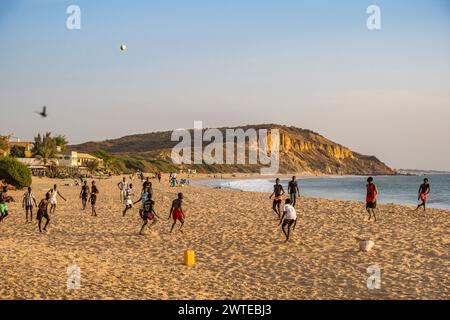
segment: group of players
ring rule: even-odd
[[[143,222],[139,234],[142,235],[145,227],[154,225],[159,217],[155,211],[155,202],[153,199],[153,193],[152,184],[148,178],[142,183],[142,190],[139,199],[133,203],[134,192],[132,183],[127,183],[125,177],[118,184],[120,195],[120,201],[126,205],[121,215],[125,216],[127,211],[131,209],[135,204],[141,202],[139,214]],[[56,183],[45,195],[38,205],[31,187],[28,187],[23,196],[22,206],[25,211],[26,219],[26,223],[31,223],[33,219],[33,211],[36,206],[37,209],[36,219],[38,220],[38,226],[39,232],[46,232],[49,224],[51,220],[50,216],[55,213],[59,197],[66,201],[66,198],[59,192]],[[91,186],[89,186],[87,181],[83,181],[79,196],[82,203],[82,209],[85,210],[89,202],[91,206],[91,216],[97,217],[97,201],[99,190],[95,181],[91,181]],[[172,232],[177,222],[181,224],[179,229],[181,232],[185,221],[185,212],[183,209],[183,194],[179,192],[177,198],[172,201],[168,219],[173,218],[173,223],[170,230]],[[8,216],[8,209],[7,202],[11,201],[7,193],[7,188],[3,187],[0,193],[0,223]],[[46,222],[42,228],[44,218]],[[159,175],[158,182],[161,179]]]
[[[283,210],[281,210],[281,206],[285,192],[279,178],[277,178],[273,187],[273,192],[268,199],[273,199],[272,209],[278,216],[282,230],[286,237],[287,242],[289,239],[291,228],[294,230],[297,222],[297,214],[295,208],[297,197],[300,197],[300,193],[297,181],[294,175],[288,184],[288,190],[289,198],[285,199],[285,204]],[[374,178],[370,177],[367,179],[366,192],[366,209],[369,215],[368,220],[370,221],[373,215],[375,223],[377,220],[375,209],[377,208],[378,187],[373,182]],[[420,185],[418,193],[418,200],[420,202],[416,209],[417,210],[422,207],[425,212],[426,208],[426,203],[431,189],[428,178],[424,178],[423,184]]]
[[[150,227],[154,225],[160,217],[158,215],[155,210],[155,202],[153,199],[154,192],[153,191],[152,184],[148,177],[142,182],[142,188],[139,199],[133,202],[134,194],[133,183],[127,183],[125,176],[118,184],[120,201],[126,205],[122,212],[123,216],[136,204],[140,202],[139,214],[143,222],[139,234],[143,236],[143,231],[146,226]],[[173,219],[173,223],[170,230],[172,232],[177,222],[180,222],[179,232],[183,232],[182,228],[185,221],[185,212],[183,209],[183,193],[178,193],[177,197],[172,203],[167,221],[172,217]],[[159,173],[157,177],[159,182],[161,181],[161,174]],[[149,221],[152,224],[148,225]],[[143,176],[140,178],[143,180]]]
[[[153,194],[152,184],[147,177],[144,182],[143,176],[141,176],[142,188],[139,199],[133,202],[134,193],[133,184],[127,182],[125,177],[117,184],[119,191],[120,201],[126,206],[122,212],[123,217],[135,204],[140,203],[139,215],[143,221],[139,234],[143,235],[144,228],[153,226],[157,221],[160,218],[155,211],[155,202],[153,199]],[[273,187],[273,192],[268,199],[273,199],[272,209],[277,214],[281,228],[288,242],[291,230],[295,230],[297,219],[297,214],[295,207],[297,200],[300,195],[299,186],[294,175],[288,185],[289,198],[285,199],[285,204],[282,211],[281,206],[285,192],[279,178],[277,178]],[[45,195],[45,198],[40,201],[38,206],[31,187],[29,187],[23,196],[23,207],[26,213],[26,222],[32,222],[33,209],[36,205],[38,209],[37,214],[39,232],[46,231],[50,221],[50,215],[56,211],[58,196],[65,200],[55,184]],[[81,188],[80,195],[83,210],[85,210],[88,202],[91,204],[91,216],[97,216],[96,204],[99,191],[94,180],[91,182],[91,188],[85,180]],[[375,223],[377,220],[376,212],[377,204],[378,188],[373,182],[373,177],[367,178],[366,193],[366,209],[369,215],[369,222],[373,216]],[[185,220],[185,213],[183,209],[183,194],[179,192],[177,198],[172,201],[168,219],[173,218],[173,223],[170,230],[172,232],[177,222],[180,221],[180,229],[181,233]],[[431,188],[428,179],[425,178],[423,184],[420,185],[418,199],[421,203],[417,206],[416,210],[422,207],[425,212],[426,204]],[[6,186],[0,191],[0,223],[8,216],[8,208],[7,204],[8,198]],[[45,218],[45,224],[42,229],[42,222]],[[160,174],[157,180],[161,180]]]
[[[50,215],[54,213],[56,209],[57,205],[57,200],[58,196],[62,198],[65,202],[66,200],[61,194],[57,188],[56,184],[45,194],[45,198],[40,201],[38,206],[36,200],[31,187],[28,187],[26,191],[23,196],[22,206],[25,211],[26,217],[26,223],[32,222],[33,215],[33,211],[34,207],[38,207],[36,218],[38,221],[38,227],[40,232],[47,231],[47,228],[50,222]],[[11,201],[11,197],[8,196],[6,187],[3,188],[0,194],[0,210],[1,214],[0,218],[0,222],[4,220],[8,214],[8,207],[6,203]],[[42,229],[42,222],[45,218],[45,224]]]

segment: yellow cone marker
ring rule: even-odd
[[[184,261],[185,265],[190,266],[194,266],[195,262],[195,251],[193,250],[186,250],[184,256]]]

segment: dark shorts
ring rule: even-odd
[[[42,218],[50,219],[49,218],[48,211],[44,211],[44,213],[42,210],[38,210],[37,216],[37,220],[42,220]]]
[[[28,205],[24,208],[27,210],[33,210],[34,207],[32,205],[30,206]]]
[[[375,202],[366,202],[366,209],[376,209],[377,205],[377,204],[376,200]]]
[[[95,197],[91,197],[91,202],[90,200],[91,205],[95,205],[97,200],[97,198]]]
[[[282,199],[278,199],[280,200],[273,200],[273,205],[278,205],[282,203]]]
[[[283,226],[288,225],[289,227],[293,225],[294,224],[296,220],[292,219],[284,219],[283,222]]]

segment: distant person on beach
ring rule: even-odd
[[[16,201],[12,197],[8,195],[8,190],[7,186],[3,186],[0,192],[0,197],[3,197],[4,202],[7,203],[11,202],[15,202]]]
[[[421,207],[423,207],[423,210],[426,211],[426,201],[428,200],[428,196],[431,190],[430,183],[429,185],[429,180],[426,178],[425,177],[423,184],[421,184],[418,193],[418,200],[423,202],[417,206],[416,210],[417,210]]]
[[[274,212],[278,215],[278,218],[282,217],[281,216],[281,205],[285,192],[282,185],[279,183],[281,179],[277,178],[276,181],[275,185],[273,186],[274,192],[270,195],[269,199],[272,199],[274,196],[272,208]]]
[[[147,177],[143,184],[142,192],[146,191],[147,192],[151,194],[153,193],[152,184],[148,177]]]
[[[64,201],[67,201],[61,194],[57,189],[57,185],[55,183],[53,187],[53,188],[49,190],[50,198],[50,205],[51,203],[50,212],[51,214],[55,213],[57,205],[57,196],[61,197]]]
[[[144,182],[144,179],[143,181],[143,186],[142,188],[143,190],[147,188],[151,183],[149,180],[149,177],[146,177]]]
[[[367,184],[366,189],[367,189],[366,198],[366,209],[369,214],[369,222],[371,219],[372,215],[372,213],[375,219],[375,223],[377,220],[375,210],[377,206],[377,200],[378,190],[376,186],[373,182],[373,178],[369,177],[367,180]]]
[[[149,227],[153,226],[157,221],[157,217],[158,219],[160,218],[156,213],[154,209],[154,204],[156,203],[152,200],[153,199],[147,198],[143,204],[143,208],[141,216],[144,222],[140,230],[139,235],[143,235],[143,231],[149,220],[153,222],[151,224]]]
[[[161,172],[158,172],[157,176],[159,183],[161,182],[161,178],[162,178]]]
[[[95,181],[92,181],[91,191],[89,201],[91,205],[92,211],[92,216],[97,216],[96,208],[97,196],[99,193],[99,191],[95,183]]]
[[[1,222],[8,216],[9,212],[9,211],[8,207],[6,203],[7,195],[7,188],[5,187],[3,187],[2,191],[0,194],[0,222]]]
[[[30,187],[28,187],[27,192],[24,193],[23,198],[22,207],[25,209],[26,213],[26,223],[28,223],[28,221],[32,222],[33,208],[38,206],[37,205],[36,200],[33,193],[32,192],[32,188]],[[28,220],[28,213],[30,213],[30,220]]]
[[[133,207],[133,198],[134,196],[133,185],[130,183],[128,187],[125,191],[125,208],[123,211],[123,216],[125,216],[126,212]]]
[[[183,201],[183,195],[182,193],[178,193],[178,195],[177,199],[173,200],[168,219],[166,220],[170,220],[171,215],[174,221],[171,227],[170,231],[171,233],[173,229],[176,224],[177,221],[180,221],[181,225],[179,229],[183,233],[182,228],[184,224],[185,219],[185,215],[184,211],[182,207]]]
[[[45,198],[40,201],[38,208],[37,216],[39,232],[42,232],[41,226],[42,220],[43,218],[47,219],[43,229],[45,231],[50,221],[50,217],[48,211],[48,205],[51,204],[51,196],[50,192],[47,192]]]
[[[172,187],[176,187],[177,183],[176,177],[174,175],[170,180],[170,186]]]
[[[142,191],[139,199],[132,204],[134,205],[140,202],[141,202],[141,206],[139,211],[140,215],[142,215],[144,208],[144,204],[147,200],[152,198],[152,196],[149,192],[149,187],[147,187],[142,190],[144,191]]]
[[[292,226],[294,231],[296,226],[297,220],[297,214],[295,208],[291,205],[291,201],[290,199],[286,199],[282,217],[281,217],[279,225],[282,225],[282,230],[286,237],[286,242],[289,241],[290,232]]]
[[[296,200],[297,196],[300,197],[300,193],[297,181],[295,176],[293,176],[291,181],[289,182],[288,187],[288,192],[290,197],[291,203],[291,205],[295,207],[296,203]]]
[[[128,187],[128,185],[124,176],[122,180],[117,185],[119,189],[120,198],[120,202],[123,203],[125,200],[125,194]]]
[[[86,208],[87,203],[90,192],[90,189],[88,185],[87,186],[87,181],[84,181],[82,186],[81,189],[80,193],[80,197],[82,201],[82,207],[84,211]]]

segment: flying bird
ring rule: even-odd
[[[43,108],[41,112],[35,112],[38,113],[41,117],[46,118],[47,116],[46,106],[43,106]]]

